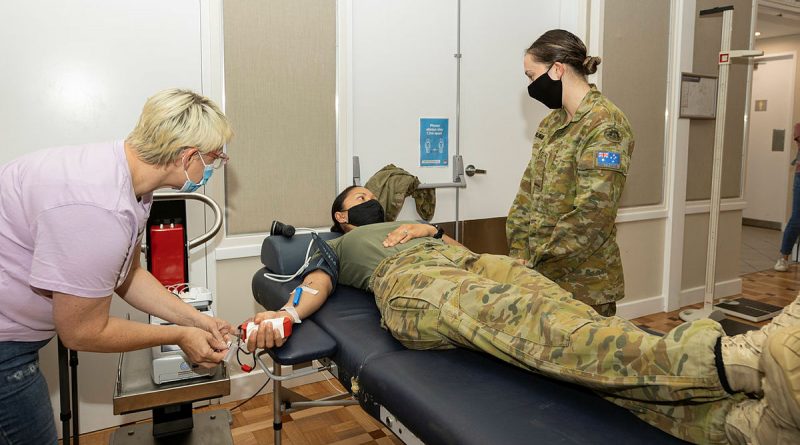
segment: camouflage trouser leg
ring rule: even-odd
[[[725,443],[724,420],[730,406],[738,400],[729,396],[721,386],[714,363],[714,345],[723,332],[716,322],[705,320],[683,324],[662,337],[646,333],[624,319],[603,317],[543,276],[504,256],[473,254],[463,249],[442,246],[420,245],[382,262],[373,274],[371,286],[386,326],[397,339],[411,349],[451,348],[455,345],[481,350],[520,367],[592,388],[609,400],[630,410],[644,420],[678,437],[698,443]]]

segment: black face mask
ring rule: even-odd
[[[384,211],[380,203],[377,200],[373,199],[353,207],[348,210],[348,220],[349,224],[360,227],[366,225],[385,222]]]
[[[553,80],[548,74],[549,70],[541,75],[528,85],[528,92],[531,97],[539,101],[549,108],[552,109],[557,109],[562,107],[562,84],[561,80]]]

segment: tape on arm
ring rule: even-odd
[[[295,307],[288,305],[290,306],[285,306],[280,309],[279,311],[283,311],[289,314],[294,324],[302,323],[298,313],[295,308]]]

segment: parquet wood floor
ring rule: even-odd
[[[402,443],[385,427],[357,406],[311,408],[284,416],[283,443],[287,445],[349,445],[354,444],[385,445]],[[742,296],[784,307],[796,298],[800,289],[800,266],[792,264],[788,272],[783,273],[769,270],[743,275]],[[272,407],[272,394],[265,394],[257,397],[233,412],[232,436],[236,445],[273,444]],[[677,311],[644,316],[634,320],[638,325],[664,333],[681,323]],[[312,398],[319,398],[335,394],[344,389],[333,379],[331,382],[319,382],[293,388],[299,393]],[[107,445],[114,428],[81,435],[81,445]],[[232,402],[198,410],[228,408],[234,407],[238,402]],[[756,325],[767,323],[751,323],[740,319],[745,323]],[[688,307],[702,307],[698,304]]]

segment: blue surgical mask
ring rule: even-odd
[[[177,192],[185,192],[189,193],[194,192],[202,186],[206,184],[212,175],[214,170],[212,165],[205,164],[202,156],[198,155],[203,163],[204,167],[203,177],[199,183],[196,183],[189,178],[188,173],[185,168],[184,171],[187,179],[183,185]]]

